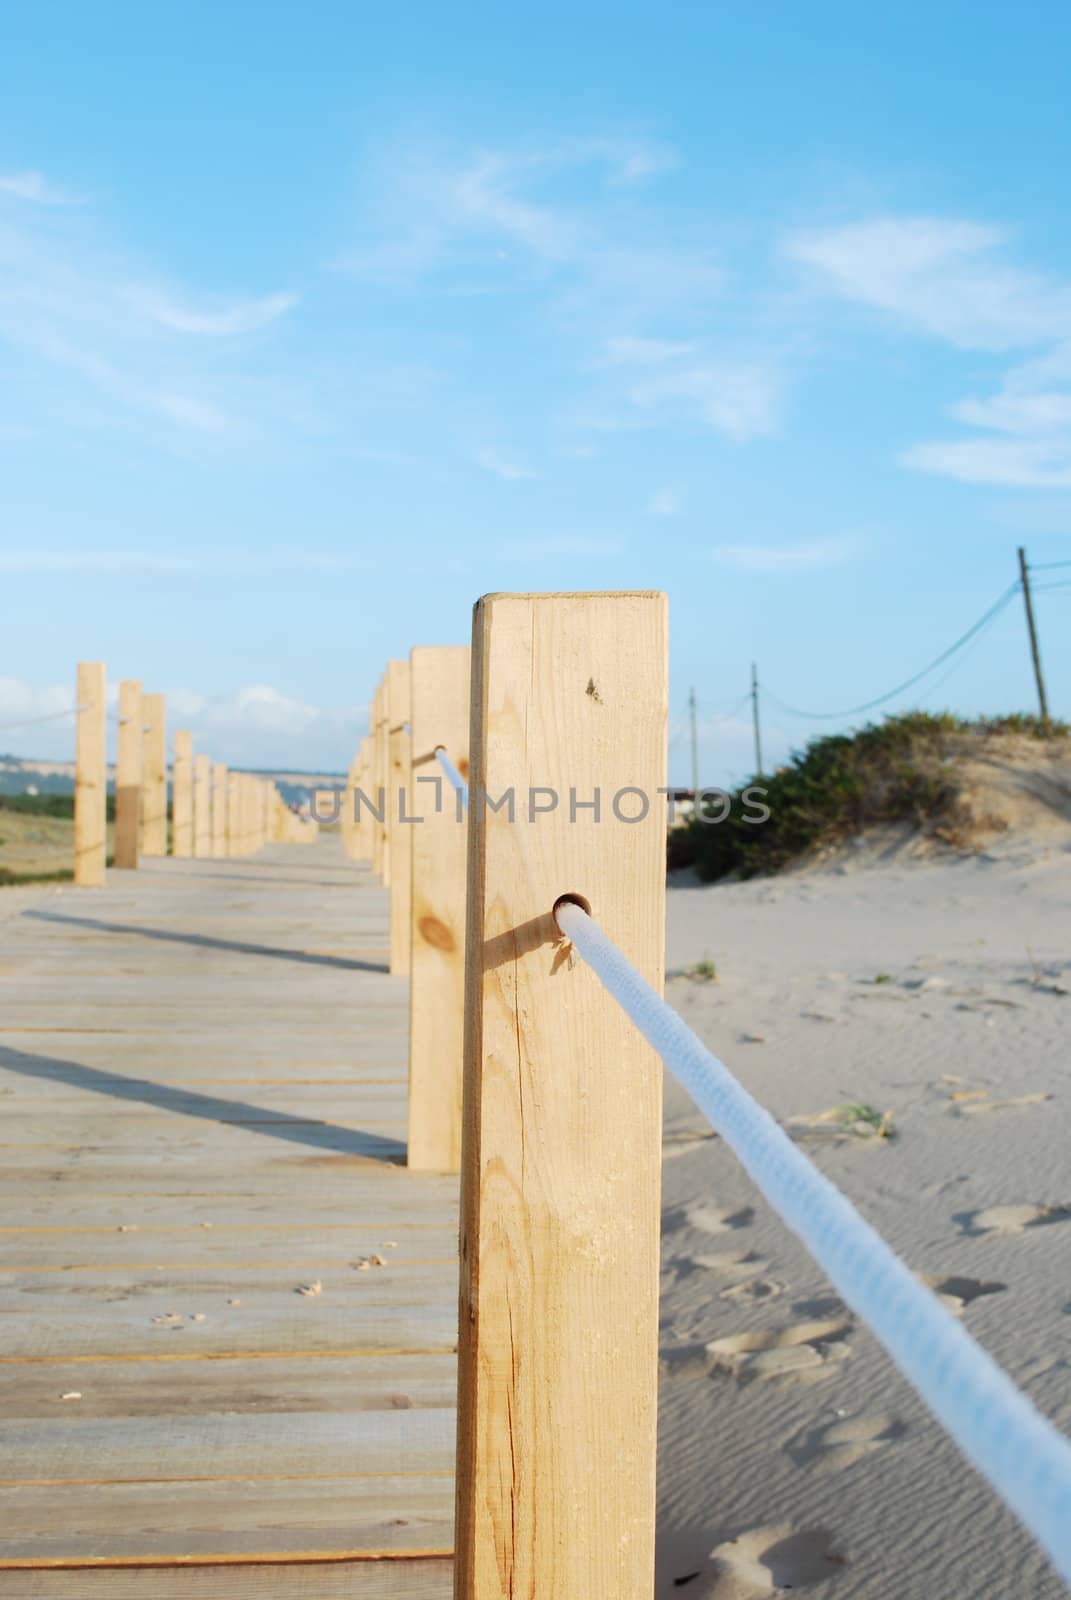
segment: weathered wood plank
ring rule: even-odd
[[[330,1561],[314,1563],[240,1564],[221,1568],[210,1566],[175,1568],[151,1573],[151,1589],[158,1600],[219,1600],[224,1593],[228,1600],[374,1600],[452,1600],[453,1576],[451,1561],[394,1559],[386,1561]],[[146,1600],[146,1569],[82,1569],[72,1570],[0,1571],[1,1600]]]
[[[227,1483],[138,1483],[0,1488],[0,1562],[169,1562],[241,1555],[259,1557],[340,1554],[371,1556],[383,1552],[449,1554],[452,1548],[453,1487],[450,1476],[402,1476],[363,1479],[285,1478],[276,1482],[241,1479]],[[218,1575],[218,1595],[228,1595],[226,1572]]]
[[[303,1412],[289,1417],[283,1430],[277,1415],[209,1416],[69,1420],[75,1405],[69,1401],[67,1414],[53,1419],[0,1421],[0,1486],[57,1482],[97,1485],[118,1482],[224,1481],[237,1476],[253,1479],[453,1475],[454,1413],[452,1408],[395,1408],[337,1415],[327,1412]]]
[[[456,1363],[452,1354],[340,1356],[295,1355],[288,1358],[190,1362],[90,1362],[0,1365],[0,1419],[54,1418],[76,1410],[77,1417],[142,1417],[258,1413],[284,1414],[287,1419],[297,1412],[334,1410],[337,1414],[417,1407],[453,1407],[456,1395]],[[80,1392],[79,1402],[62,1401],[62,1394]],[[35,1460],[32,1447],[25,1459]]]

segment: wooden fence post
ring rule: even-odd
[[[223,762],[216,762],[212,768],[211,835],[211,853],[214,858],[223,858],[226,854],[227,767]]]
[[[236,857],[240,852],[241,808],[241,789],[242,779],[241,774],[231,771],[228,776],[227,795],[227,854],[230,859]]]
[[[77,667],[76,686],[77,699],[74,830],[74,882],[79,887],[99,887],[104,885],[106,873],[107,779],[106,752],[106,671],[103,662],[80,662]]]
[[[374,853],[373,829],[374,821],[367,805],[362,802],[358,811],[355,791],[353,803],[357,842],[357,859],[372,865]],[[365,796],[375,801],[373,791],[373,776],[371,764],[372,738],[370,733],[362,739],[359,749],[357,776],[355,790],[360,789]]]
[[[188,730],[176,730],[174,737],[174,750],[172,783],[173,805],[172,834],[172,854],[176,857],[189,857],[193,855],[193,744],[192,733]]]
[[[378,810],[381,793],[384,801],[382,821],[373,817],[377,872],[384,887],[389,887],[390,877],[389,836],[390,818],[389,797],[390,793],[389,772],[389,699],[386,673],[377,691],[376,704],[373,798]]]
[[[206,753],[197,753],[194,760],[194,856],[200,858],[209,857],[212,851],[211,761]]]
[[[463,778],[468,776],[470,648],[466,646],[416,647],[411,651],[412,811],[425,820],[412,826],[412,893],[409,1036],[408,1165],[415,1170],[458,1171],[460,1163],[463,1038],[467,819],[452,787],[443,775],[434,751],[442,745]]]
[[[651,1600],[654,1565],[661,1068],[657,1057],[588,969],[559,937],[551,909],[562,894],[585,897],[603,928],[656,987],[662,984],[666,812],[657,788],[665,783],[667,700],[666,603],[660,594],[490,595],[478,603],[474,619],[461,1236],[457,1510],[455,1593],[459,1600],[499,1600],[507,1594],[576,1600]]]
[[[390,919],[390,970],[393,975],[408,975],[410,961],[411,869],[412,823],[405,820],[413,815],[410,776],[411,739],[408,729],[410,710],[410,663],[406,660],[391,660],[388,667],[389,716],[388,723],[389,783],[388,787]]]
[[[143,696],[144,734],[141,854],[155,857],[167,855],[167,764],[165,695],[156,693]]]
[[[136,680],[122,680],[119,689],[119,720],[115,792],[114,865],[119,868],[136,869],[138,864],[143,743],[142,684]]]

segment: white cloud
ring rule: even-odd
[[[534,478],[535,473],[530,469],[504,458],[490,448],[479,450],[476,456],[477,463],[487,471],[507,481],[515,481]]]
[[[901,455],[901,464],[913,470],[947,476],[965,483],[1038,489],[1071,488],[1071,434],[1071,430],[1063,438],[1048,440],[996,438],[991,437],[927,442],[914,447]]]
[[[660,489],[653,494],[648,504],[648,511],[650,515],[658,517],[668,517],[677,514],[681,508],[681,499],[679,494],[674,488],[666,486]]]
[[[80,198],[47,181],[42,173],[35,171],[25,171],[20,173],[0,174],[0,194],[5,194],[21,200],[52,206],[74,205],[82,203]]]
[[[171,299],[156,291],[135,285],[129,290],[129,299],[133,310],[153,323],[172,331],[218,337],[231,337],[256,331],[281,317],[296,305],[297,297],[292,294],[277,294],[234,304],[211,311],[199,310]]]
[[[253,683],[214,697],[181,687],[164,689],[169,735],[179,727],[191,729],[196,747],[229,764],[303,770],[345,770],[367,725],[367,711],[357,708],[324,708],[265,683]],[[0,751],[31,759],[73,761],[75,730],[74,686],[37,686],[16,678],[0,678]],[[116,731],[114,715],[109,722],[109,739],[113,756]],[[108,698],[114,713],[118,687],[111,682]]]
[[[1007,372],[1002,386],[992,397],[968,397],[952,407],[952,416],[983,435],[921,442],[900,455],[901,466],[969,483],[1038,489],[1067,487],[1071,482],[1071,346],[1071,284],[1006,261],[1007,231],[969,221],[936,217],[887,217],[797,236],[789,242],[790,255],[815,268],[838,294],[893,315],[900,321],[958,348],[1004,353],[1015,350],[1035,352]]]
[[[738,443],[775,433],[779,424],[782,394],[782,377],[774,362],[724,360],[701,341],[668,340],[643,336],[614,336],[604,341],[601,357],[595,368],[609,373],[618,386],[618,393],[632,409],[632,421],[609,409],[588,425],[611,429],[635,425],[636,413],[647,413],[652,421],[695,419]]]
[[[719,563],[744,571],[764,574],[797,572],[812,569],[820,569],[842,564],[853,559],[860,553],[861,544],[856,536],[839,536],[792,546],[729,545],[717,547],[713,553]]]
[[[51,389],[28,364],[35,381],[24,386],[43,409],[42,423],[137,429],[169,443],[182,437],[237,440],[253,436],[258,395],[241,364],[246,358],[243,340],[273,323],[295,304],[295,296],[281,293],[226,301],[182,291],[166,291],[101,236],[100,222],[88,207],[46,215],[36,205],[0,211],[0,340],[32,358],[44,375],[57,368],[60,381]],[[32,173],[14,181],[21,195],[57,205],[59,194]],[[200,354],[205,338],[229,340],[225,353]]]
[[[1004,262],[1000,253],[1008,237],[1003,229],[963,220],[937,217],[885,217],[826,230],[797,234],[787,243],[790,256],[817,269],[835,291],[852,300],[891,313],[922,330],[964,348],[1002,351],[1071,336],[1071,286]]]

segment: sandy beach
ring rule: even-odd
[[[1071,1018],[1071,856],[1065,831],[1007,838],[979,855],[915,858],[912,847],[894,836],[844,851],[834,862],[774,878],[707,888],[678,880],[668,894],[667,994],[688,1022],[793,1135],[1031,1397],[1065,1432],[1071,1425],[1071,1201],[1067,1048]],[[658,1597],[739,1600],[791,1590],[883,1600],[1055,1597],[1065,1592],[1027,1536],[942,1434],[866,1329],[858,1325],[677,1085],[666,1082]],[[885,1124],[851,1119],[847,1106],[870,1107]]]

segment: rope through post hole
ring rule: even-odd
[[[460,803],[463,809],[467,809],[468,803],[468,786],[443,746],[438,746],[435,751],[436,758],[443,772],[460,798]]]
[[[728,1144],[762,1193],[806,1246],[837,1289],[870,1328],[971,1463],[990,1483],[1042,1546],[1063,1578],[1071,1582],[1071,1444],[1051,1425],[830,1182],[651,987],[578,904],[561,900],[554,910],[559,927]]]

